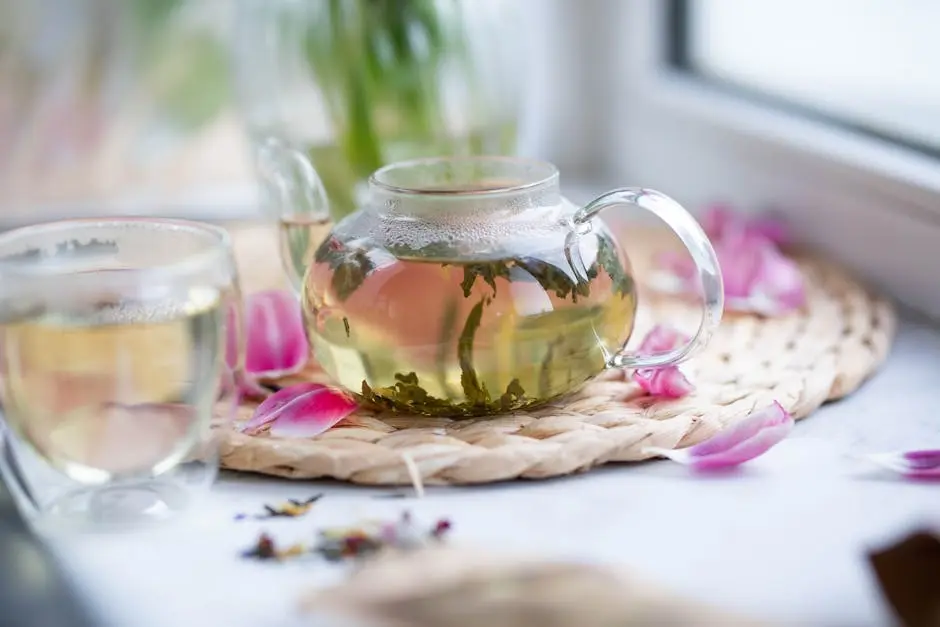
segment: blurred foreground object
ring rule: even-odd
[[[368,175],[386,163],[427,156],[514,154],[525,84],[525,24],[520,20],[523,3],[510,0],[240,0],[238,16],[236,59],[237,88],[252,140],[259,145],[274,137],[308,154],[325,187],[334,220],[352,212],[359,203]]]
[[[249,181],[251,172],[241,128],[232,112],[229,41],[232,4],[224,0],[5,0],[0,5],[0,170],[0,212],[8,221],[25,222],[113,210],[150,213],[174,211],[171,205],[188,205],[193,194],[205,194],[206,187]]]
[[[940,627],[940,537],[934,532],[920,531],[909,535],[902,540],[872,553],[869,558],[885,598],[889,602],[903,627]]]
[[[745,627],[763,624],[721,612],[701,603],[675,596],[647,583],[606,567],[495,555],[482,551],[442,547],[380,557],[365,563],[348,581],[333,588],[316,592],[303,601],[304,611],[330,613],[376,627],[561,627],[619,627],[661,625]]]

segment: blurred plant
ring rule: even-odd
[[[139,84],[146,100],[161,108],[163,113],[175,122],[185,127],[194,127],[204,123],[216,115],[229,98],[230,75],[227,43],[215,27],[205,22],[213,17],[197,14],[200,8],[187,0],[131,0],[127,5],[131,14],[138,67],[143,77]]]
[[[330,139],[297,139],[291,120],[278,120],[280,134],[307,151],[326,188],[335,219],[356,209],[356,188],[376,169],[389,162],[415,157],[448,154],[512,153],[515,149],[516,117],[512,95],[519,76],[506,80],[516,58],[501,59],[499,55],[514,44],[505,4],[491,0],[317,0],[301,3],[284,0],[259,15],[256,0],[245,0],[243,20],[263,21],[270,18],[280,43],[269,60],[246,70],[256,62],[254,41],[269,30],[259,26],[244,44],[241,78],[258,107],[275,96],[259,87],[265,80],[261,73],[288,72],[295,67],[306,68],[287,79],[296,83],[312,80],[331,127]],[[262,136],[271,129],[256,129]]]
[[[219,10],[225,11],[225,3],[184,0],[11,0],[0,3],[0,137],[7,149],[0,159],[0,177],[6,177],[10,188],[25,194],[28,205],[41,187],[38,182],[62,165],[70,166],[51,187],[71,195],[88,195],[96,185],[114,185],[134,162],[151,164],[153,146],[178,148],[185,138],[213,119],[230,100],[230,75],[227,34],[221,27]],[[158,143],[147,141],[155,134],[164,138]],[[167,136],[181,138],[166,142]]]

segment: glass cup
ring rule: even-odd
[[[74,220],[32,226],[0,235],[0,390],[6,429],[0,469],[20,502],[21,509],[36,522],[106,528],[157,521],[187,509],[212,483],[218,471],[218,433],[212,422],[232,417],[237,398],[226,358],[228,313],[238,296],[236,272],[229,238],[223,229],[188,221],[127,218]]]

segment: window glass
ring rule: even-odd
[[[940,41],[936,31],[940,22],[940,1],[924,0],[676,0],[673,7],[679,41],[674,42],[674,62],[713,81],[766,98],[881,137],[903,142],[926,152],[940,154]]]

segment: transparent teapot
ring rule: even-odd
[[[718,263],[710,242],[694,218],[675,201],[658,192],[639,188],[617,188],[579,209],[560,194],[558,171],[550,163],[505,157],[443,157],[400,162],[378,169],[369,180],[369,203],[330,226],[327,200],[316,174],[304,155],[272,140],[261,154],[261,170],[280,207],[282,259],[300,298],[308,337],[317,360],[334,380],[372,405],[403,412],[447,416],[481,416],[528,408],[563,395],[609,367],[648,368],[679,363],[707,342],[722,316],[723,292]],[[627,254],[597,215],[605,209],[620,210],[635,206],[652,212],[676,232],[696,262],[703,295],[703,313],[698,331],[687,345],[662,354],[637,356],[624,349],[634,327],[638,295]]]

